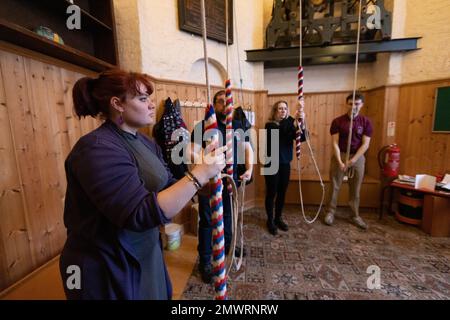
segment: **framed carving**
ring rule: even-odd
[[[225,0],[205,0],[206,18],[207,38],[215,40],[224,43],[226,42],[225,7]],[[200,0],[178,0],[178,5],[179,25],[181,30],[198,35],[202,36],[201,9],[201,5]],[[228,6],[229,12],[228,16],[229,36],[229,45],[233,44],[233,0],[226,0],[229,2]]]

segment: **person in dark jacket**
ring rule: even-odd
[[[150,99],[153,88],[147,75],[110,69],[95,79],[87,77],[78,80],[73,89],[74,112],[80,117],[100,115],[106,120],[99,128],[79,139],[66,159],[65,166],[67,181],[64,214],[64,222],[67,229],[67,239],[60,257],[60,270],[67,299],[171,299],[172,289],[163,257],[159,231],[160,226],[170,221],[208,180],[224,168],[224,148],[217,149],[215,154],[210,154],[185,177],[176,182],[163,159],[162,151],[157,144],[138,132],[139,128],[153,124],[155,120],[155,106]]]
[[[213,279],[213,270],[212,263],[213,249],[212,245],[213,235],[213,230],[212,211],[210,203],[210,189],[202,190],[198,193],[199,209],[198,239],[199,267],[200,274],[203,282],[210,283]],[[250,144],[250,138],[245,133],[240,121],[232,120],[233,138],[233,179],[238,187],[241,181],[247,181],[251,179],[253,171],[253,150]],[[232,226],[232,205],[227,186],[227,179],[223,179],[223,186],[222,193],[225,255],[228,256],[231,247],[233,233]],[[224,90],[220,90],[214,94],[213,103],[214,108],[217,118],[217,133],[222,137],[221,142],[226,146],[226,96]],[[206,148],[206,144],[204,140],[205,128],[205,123],[202,121],[195,126],[191,136],[192,149],[195,154],[201,154],[201,150]],[[241,255],[246,256],[245,248],[236,247],[234,254],[237,257]],[[239,163],[243,164],[246,170],[240,174],[236,168]]]
[[[288,232],[288,226],[282,218],[282,213],[285,201],[285,197],[289,182],[290,174],[290,163],[293,158],[293,143],[296,137],[297,128],[298,128],[296,119],[305,117],[303,109],[303,99],[300,104],[300,108],[295,112],[295,119],[289,115],[288,105],[286,101],[278,101],[273,105],[269,121],[265,124],[267,147],[267,156],[274,161],[278,161],[279,166],[275,174],[265,174],[266,192],[265,205],[267,216],[267,223],[268,231],[273,235],[277,235],[277,228]],[[279,140],[273,142],[271,138],[272,130],[279,130]],[[279,150],[278,156],[270,154],[272,148],[272,144],[278,144]],[[304,129],[302,132],[301,141],[306,141]],[[265,165],[270,167],[274,163],[269,163]]]

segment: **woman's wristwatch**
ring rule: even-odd
[[[194,183],[194,185],[198,191],[199,190],[203,188],[203,187],[199,181],[190,171],[186,171],[185,174],[186,177]]]

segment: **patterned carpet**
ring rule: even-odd
[[[338,211],[334,227],[328,227],[318,220],[311,226],[306,224],[295,206],[286,208],[285,220],[291,228],[288,232],[280,232],[275,238],[267,232],[265,225],[265,212],[258,208],[246,211],[244,231],[247,255],[239,272],[231,272],[228,287],[229,298],[235,300],[263,300],[282,299],[286,300],[325,299],[341,300],[372,299],[394,300],[413,299],[450,299],[450,238],[432,238],[423,232],[419,228],[399,223],[392,217],[386,217],[380,222],[375,212],[366,211],[361,215],[369,225],[369,231],[360,230],[349,222],[349,214],[345,211]],[[214,297],[213,287],[202,283],[196,265],[182,296],[182,299],[201,299],[210,300]],[[368,289],[367,281],[370,275],[366,270],[374,264],[381,269],[381,289]],[[308,208],[313,213],[314,208]]]

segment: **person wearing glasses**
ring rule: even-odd
[[[373,131],[373,127],[369,118],[360,114],[360,112],[364,105],[364,96],[356,92],[353,104],[353,93],[346,98],[348,108],[348,112],[332,121],[330,132],[332,139],[332,155],[330,167],[330,185],[325,219],[324,220],[325,224],[330,226],[334,224],[336,210],[339,192],[346,173],[353,172],[348,175],[349,191],[349,204],[353,214],[352,221],[355,225],[362,229],[366,230],[368,227],[364,220],[359,216],[360,190],[364,176],[365,164],[365,154],[369,147]],[[351,117],[353,112],[353,125],[350,149],[350,156],[347,162],[346,156]]]
[[[212,220],[212,211],[210,203],[210,188],[208,186],[198,191],[199,213],[198,236],[198,246],[199,262],[198,267],[202,281],[210,284],[213,280],[213,272],[212,261],[213,249],[212,244],[213,236],[212,234],[214,222]],[[233,134],[233,179],[238,187],[241,181],[248,181],[251,179],[253,170],[253,151],[250,141],[249,135],[245,135],[245,130],[240,121],[233,120],[232,124]],[[225,256],[230,252],[233,233],[232,226],[232,205],[229,193],[227,187],[227,179],[224,178],[222,194],[223,206],[224,239],[225,245]],[[217,118],[218,132],[221,137],[220,141],[225,147],[226,143],[226,92],[223,90],[216,92],[213,98],[213,105]],[[204,121],[200,121],[194,128],[191,135],[192,150],[194,155],[202,154],[201,150],[206,148],[205,140],[207,136]],[[246,252],[245,248],[236,247],[234,253],[236,257],[242,256],[246,256]],[[245,171],[238,175],[238,164],[243,164],[245,167]]]

